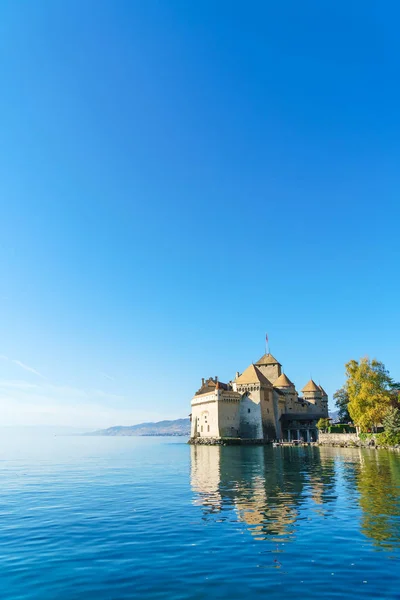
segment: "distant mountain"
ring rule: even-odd
[[[339,415],[338,411],[329,411],[329,415],[334,421],[338,419],[338,413]]]
[[[0,426],[0,436],[7,435],[12,436],[12,435],[35,436],[69,436],[80,435],[90,431],[90,427],[78,427],[54,425],[29,425],[25,426]]]
[[[183,436],[190,435],[190,421],[189,417],[184,419],[168,420],[157,422],[144,423],[131,426],[117,426],[106,429],[84,434],[84,435],[101,436]]]

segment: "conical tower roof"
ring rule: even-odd
[[[236,384],[246,384],[261,383],[268,384],[270,387],[271,383],[269,381],[253,363],[236,379]]]
[[[294,387],[294,385],[284,373],[282,373],[275,381],[273,384],[274,387],[284,388],[287,387]]]
[[[321,392],[320,388],[317,385],[311,378],[310,380],[304,387],[301,391],[304,392]]]
[[[323,395],[323,396],[327,396],[327,393],[326,392],[320,384],[319,386],[318,386]]]
[[[264,365],[273,365],[277,364],[280,365],[279,361],[276,360],[272,355],[268,353],[269,354],[265,354],[254,364],[263,366]]]

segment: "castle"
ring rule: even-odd
[[[279,439],[290,441],[301,439],[306,442],[316,441],[318,437],[317,423],[319,419],[328,417],[328,397],[324,389],[311,379],[301,391],[303,395],[299,396],[294,385],[282,370],[282,365],[268,352],[262,356],[255,364],[251,364],[241,375],[238,371],[234,380],[228,383],[221,383],[217,378],[202,379],[201,387],[195,394],[191,402],[191,440],[200,442],[204,440],[231,438],[264,441],[271,441]]]

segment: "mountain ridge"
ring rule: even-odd
[[[181,418],[183,419],[165,420],[157,422],[151,422],[128,426],[116,426],[83,434],[90,436],[173,436],[186,436],[190,435],[190,418]]]

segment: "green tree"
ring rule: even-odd
[[[321,431],[326,431],[327,429],[330,425],[330,419],[328,418],[321,418],[317,423],[317,428]]]
[[[400,383],[392,381],[390,384],[391,402],[392,406],[400,409]]]
[[[348,423],[351,419],[348,410],[349,396],[347,390],[345,386],[336,391],[333,396],[335,400],[335,405],[338,410],[338,418],[340,423]]]
[[[391,405],[387,410],[386,414],[383,418],[384,433],[380,435],[380,441],[387,444],[394,445],[400,443],[400,409]]]
[[[370,429],[375,429],[382,421],[391,403],[391,386],[393,382],[383,363],[380,362],[375,359],[371,360],[366,357],[359,361],[353,360],[349,361],[346,365],[347,380],[345,386],[349,398],[348,409],[351,418],[356,425],[364,432]]]

